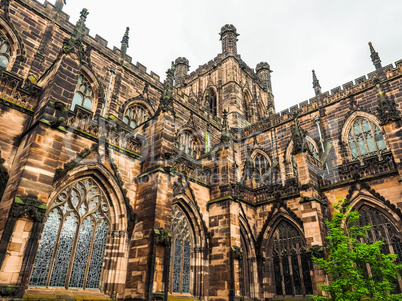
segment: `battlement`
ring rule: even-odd
[[[160,82],[160,77],[152,71],[147,74],[147,68],[139,62],[135,64],[132,63],[132,58],[127,55],[123,55],[120,49],[116,47],[112,49],[108,47],[108,41],[97,34],[93,38],[89,33],[89,29],[87,28],[87,34],[84,38],[84,43],[90,45],[94,50],[98,51],[109,58],[112,63],[119,64],[123,59],[123,67],[127,70],[143,77],[143,79],[154,85],[158,89],[163,89],[163,83]],[[61,29],[71,34],[74,32],[75,25],[69,21],[70,17],[69,15],[62,11],[57,10],[55,6],[47,1],[46,0],[43,4],[35,0],[20,0],[23,3],[33,10],[37,14],[47,19],[56,21],[55,22],[59,25]]]
[[[363,92],[374,87],[373,78],[377,75],[377,71],[369,73],[367,76],[362,76],[352,81],[347,82],[341,86],[336,87],[319,95],[299,103],[277,113],[247,127],[242,130],[239,139],[243,139],[256,132],[264,131],[270,128],[294,119],[294,115],[304,115],[310,113],[346,98]],[[402,76],[402,60],[395,62],[395,66],[390,64],[382,68],[388,80],[389,81],[396,77]]]

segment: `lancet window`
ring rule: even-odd
[[[276,295],[281,296],[285,296],[308,295],[313,293],[312,286],[312,282],[310,273],[311,267],[310,255],[306,251],[305,243],[297,229],[287,221],[282,221],[278,226],[275,231],[272,238],[272,263],[274,275]]]
[[[103,260],[109,224],[109,204],[104,192],[92,178],[83,178],[72,183],[57,196],[50,208],[44,228],[30,282],[30,286],[40,286],[80,288],[88,288],[99,289],[100,285]]]
[[[89,81],[85,76],[81,74],[78,79],[78,80],[71,107],[71,110],[75,110],[75,106],[78,105],[85,108],[89,110],[92,110],[93,106],[93,93],[90,82]]]
[[[268,161],[267,157],[260,153],[257,153],[254,158],[253,163],[252,161],[253,167],[253,179],[256,186],[258,187],[262,186],[267,185],[272,182],[272,174],[269,161]]]
[[[386,147],[383,136],[378,126],[373,123],[373,122],[363,118],[359,118],[355,120],[348,134],[348,139],[350,151],[353,159],[361,159],[368,156],[377,154],[378,155],[386,149]]]
[[[128,107],[125,112],[123,119],[123,122],[132,128],[134,128],[141,124],[150,118],[150,116],[148,110],[143,107],[143,106],[136,104],[133,105]]]
[[[197,139],[193,133],[187,130],[181,132],[176,140],[176,144],[175,142],[176,147],[189,156],[195,159],[197,158],[199,150],[199,144]]]
[[[11,55],[11,48],[9,43],[1,34],[0,36],[0,67],[4,68],[8,68],[7,67],[10,61]]]
[[[242,235],[240,240],[242,253],[241,257],[239,261],[239,276],[240,292],[243,297],[251,297],[250,292],[250,285],[252,280],[251,267],[251,262],[249,262],[249,252],[243,237]]]
[[[192,250],[193,246],[189,222],[184,212],[177,205],[173,207],[172,218],[172,241],[170,277],[170,281],[169,292],[174,294],[181,293],[179,294],[191,293],[191,271],[190,266]]]
[[[217,116],[217,96],[214,89],[213,88],[209,88],[206,93],[205,98],[205,106],[208,111],[215,116]]]

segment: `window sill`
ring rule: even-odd
[[[42,299],[53,300],[67,299],[72,300],[92,300],[107,301],[112,300],[109,296],[102,293],[96,289],[78,289],[70,288],[70,289],[51,287],[30,287],[25,291],[23,299],[26,300],[38,300]]]

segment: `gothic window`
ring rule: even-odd
[[[348,134],[348,138],[350,151],[353,159],[361,159],[367,156],[373,155],[377,154],[378,155],[386,149],[386,146],[381,132],[377,125],[370,121],[363,118],[359,118],[355,120]]]
[[[174,294],[181,293],[190,293],[191,274],[190,265],[192,242],[190,234],[190,226],[187,218],[182,210],[177,205],[173,207],[172,218],[172,242],[170,280],[169,292]]]
[[[86,77],[81,74],[78,79],[78,80],[74,96],[71,107],[71,110],[74,110],[76,105],[78,105],[83,107],[89,110],[92,110],[93,104],[93,92],[89,81]]]
[[[287,221],[282,221],[276,229],[273,235],[272,242],[272,256],[273,274],[275,281],[276,296],[285,296],[308,295],[313,294],[311,276],[310,274],[311,266],[310,258],[305,248],[305,244],[298,230]]]
[[[217,116],[217,97],[214,89],[213,88],[209,88],[206,93],[205,98],[205,106],[207,110],[215,116]]]
[[[263,186],[268,184],[271,183],[272,174],[271,173],[270,164],[268,160],[263,154],[259,153],[257,153],[253,161],[253,175],[254,183],[255,183],[257,187]]]
[[[396,229],[386,216],[376,209],[366,205],[365,205],[359,209],[360,218],[359,220],[359,224],[361,227],[371,225],[371,229],[366,232],[366,243],[372,243],[380,240],[384,242],[384,244],[382,247],[382,252],[385,254],[395,254],[398,256],[397,260],[398,264],[402,264],[402,241],[400,235]],[[397,282],[395,282],[397,288],[395,293],[400,293],[400,288]],[[371,273],[369,265],[366,272]]]
[[[132,128],[135,128],[150,118],[150,116],[147,110],[143,107],[139,105],[135,104],[133,105],[128,107],[125,113],[123,118],[123,122]]]
[[[195,159],[197,158],[198,154],[199,146],[198,141],[195,136],[192,132],[186,130],[186,131],[181,132],[177,139],[176,140],[175,146],[183,152],[189,156]]]
[[[5,68],[7,68],[8,65],[10,60],[11,54],[11,49],[10,45],[6,39],[2,36],[0,34],[0,67]]]
[[[30,286],[40,286],[82,288],[92,288],[99,289],[101,277],[102,266],[109,222],[109,205],[104,192],[92,178],[84,178],[72,183],[59,194],[50,208],[44,228],[30,282]]]

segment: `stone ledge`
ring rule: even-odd
[[[48,288],[42,287],[44,288],[38,288],[30,289],[26,290],[22,300],[83,300],[105,300],[109,301],[113,300],[109,296],[102,293],[98,290],[91,290],[76,289],[54,288]]]

